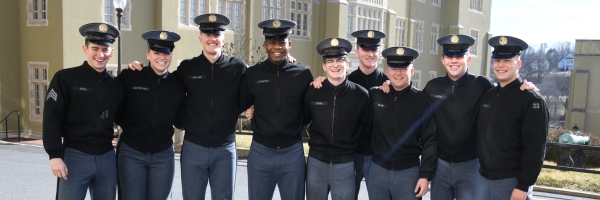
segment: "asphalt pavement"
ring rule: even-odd
[[[50,170],[48,157],[41,146],[31,145],[12,144],[0,142],[0,199],[7,200],[19,199],[34,200],[54,199],[56,190],[56,177],[53,176]],[[246,160],[240,160],[238,164],[235,197],[237,199],[248,199],[247,194],[247,175]],[[181,190],[181,182],[180,165],[178,157],[176,156],[174,181],[172,191],[172,199],[177,200],[182,199]],[[553,194],[534,191],[534,199],[563,200],[587,200],[592,198],[582,198],[571,196]],[[366,192],[366,187],[363,180],[361,187],[361,191],[359,195],[359,199],[368,199]],[[276,189],[273,199],[279,200],[279,191]],[[207,199],[210,199],[210,188],[207,188]],[[422,199],[426,200],[430,199],[428,194]]]

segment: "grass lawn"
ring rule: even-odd
[[[571,189],[592,192],[600,193],[600,174],[594,174],[584,173],[578,172],[564,171],[552,169],[543,168],[536,182],[536,185],[547,186],[551,187]],[[548,165],[552,165],[556,166],[556,163],[552,162],[545,161],[544,164]],[[598,169],[591,169],[594,170],[600,170]]]
[[[236,146],[242,148],[250,148],[252,139],[252,135],[248,135],[236,134]],[[303,143],[304,149],[304,153],[307,154],[308,154],[309,148],[308,143]]]

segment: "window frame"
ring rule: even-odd
[[[438,54],[439,49],[439,45],[437,43],[437,39],[439,38],[440,28],[440,24],[438,24],[432,23],[431,28],[431,36],[430,53],[433,54]]]
[[[311,36],[312,18],[312,0],[290,0],[290,19],[296,22],[297,26],[292,29],[291,38],[297,38],[306,39],[310,40]],[[296,17],[299,15],[301,16],[300,20]],[[298,31],[303,35],[297,35]],[[297,6],[301,4],[301,7]]]
[[[482,0],[470,0],[469,9],[469,10],[480,13],[483,13],[483,5],[484,1]]]
[[[424,26],[424,21],[421,21],[415,20],[413,23],[414,40],[413,47],[416,50],[421,53],[423,50],[423,44]]]
[[[431,80],[437,78],[437,71],[429,71],[429,80]]]
[[[475,29],[470,29],[470,36],[474,38],[475,39],[475,43],[470,47],[469,48],[469,52],[472,57],[477,57],[479,52],[478,50],[479,42],[479,30]],[[473,36],[474,31],[476,34],[476,36]]]
[[[194,21],[195,17],[196,17],[203,14],[209,13],[209,0],[193,0],[195,3],[192,2],[192,0],[178,0],[178,25],[182,26],[193,27],[198,27],[198,26]],[[185,19],[186,22],[184,23],[180,20]],[[184,8],[182,8],[182,4],[186,4]],[[182,12],[183,11],[186,13],[182,14]],[[200,3],[204,1],[204,4]]]
[[[27,0],[27,8],[26,8],[28,18],[27,21],[27,26],[48,26],[48,1],[50,0]],[[37,19],[34,18],[37,16],[41,17]],[[33,10],[38,8],[42,8],[38,10]]]
[[[282,0],[263,0],[262,7],[262,21],[266,20],[275,19],[285,19],[286,13],[285,14],[286,2],[288,1]],[[269,5],[265,5],[266,2]],[[279,13],[276,12],[279,11]]]
[[[118,17],[115,15],[117,14],[113,4],[113,0],[103,0],[103,3],[101,7],[102,19],[103,22],[109,24],[113,25],[118,28],[117,26],[118,24]],[[123,14],[122,19],[120,30],[123,31],[130,31],[132,30],[131,19],[131,13],[132,7],[131,0],[127,0],[126,5],[122,13]],[[110,14],[105,12],[108,4],[109,4],[110,8],[108,8],[111,12]],[[111,21],[113,22],[108,22],[106,17],[111,15]]]
[[[407,46],[407,26],[408,20],[405,18],[398,17],[396,20],[396,34],[397,38],[396,43],[397,46]]]
[[[29,89],[28,87],[29,97],[29,120],[37,122],[43,122],[43,115],[44,105],[47,97],[46,96],[48,90],[49,82],[48,74],[49,72],[49,62],[41,62],[27,61],[28,71],[28,81]],[[36,68],[40,70],[37,74],[43,76],[40,78],[36,78]]]
[[[414,87],[419,89],[420,87],[422,76],[422,70],[414,70],[414,73],[411,79],[412,84]]]
[[[433,0],[432,5],[437,7],[441,7],[441,0]]]
[[[227,30],[244,32],[245,17],[244,17],[243,13],[245,13],[245,8],[246,0],[218,0],[217,13],[226,16],[231,20],[230,24],[226,28]],[[239,7],[239,10],[235,9]],[[238,15],[236,18],[236,14]]]

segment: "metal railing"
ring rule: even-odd
[[[5,122],[5,138],[7,142],[8,140],[8,117],[12,114],[16,112],[17,113],[18,127],[18,142],[20,142],[21,136],[21,127],[20,112],[17,110],[12,110],[12,111],[1,120],[0,119],[0,124],[3,122]]]
[[[600,146],[580,145],[568,144],[562,143],[546,142],[547,146],[549,146],[558,147],[562,149],[566,148],[567,150],[570,149],[591,150],[596,151],[600,151]],[[560,170],[569,171],[573,171],[587,173],[596,174],[600,174],[600,170],[591,170],[577,167],[561,166],[543,165],[543,168],[555,169]],[[560,156],[559,159],[560,161]]]

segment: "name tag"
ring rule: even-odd
[[[446,99],[447,97],[443,95],[435,94],[430,94],[430,97],[438,99]]]
[[[197,76],[189,76],[189,79],[195,80],[198,79],[204,79],[207,77],[203,75],[199,75]]]
[[[78,91],[84,91],[89,92],[93,91],[93,88],[89,88],[77,86],[75,86],[74,85],[73,90]]]
[[[374,104],[378,107],[385,108],[387,108],[389,106],[381,103],[379,103]]]
[[[328,105],[328,102],[323,102],[311,101],[311,105],[321,106]]]
[[[270,83],[270,79],[267,79],[263,80],[258,80],[254,83],[256,84],[269,83]]]
[[[482,106],[480,107],[486,108],[490,108],[490,104],[482,104]]]
[[[132,86],[132,90],[137,90],[150,91],[150,88],[145,87],[141,86]]]

